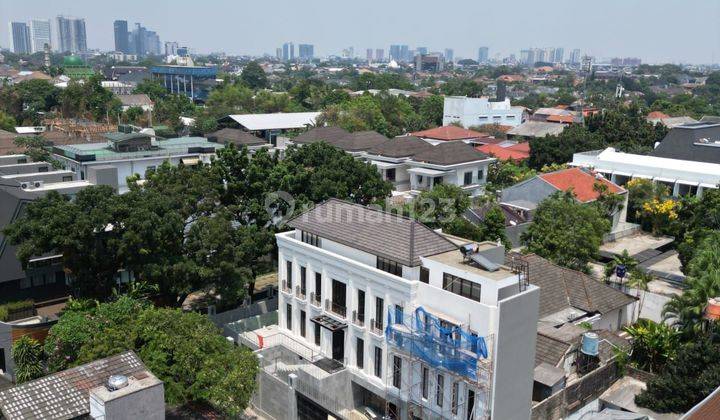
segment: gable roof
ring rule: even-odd
[[[720,164],[720,124],[716,123],[697,123],[693,124],[687,124],[673,127],[656,148],[650,152],[650,156],[692,161]]]
[[[111,375],[117,375],[134,376],[147,371],[139,357],[131,350],[117,355],[98,360],[28,382],[0,392],[0,410],[7,420],[35,418],[50,419],[67,419],[80,417],[89,414],[90,409],[89,398],[89,391],[104,384]]]
[[[488,137],[490,136],[486,133],[479,132],[452,125],[448,125],[411,133],[412,136],[444,141],[450,141],[471,139],[475,139],[483,137]]]
[[[550,184],[557,189],[561,191],[568,191],[572,189],[577,200],[584,203],[596,200],[601,194],[594,189],[595,184],[599,182],[607,186],[607,192],[617,194],[626,192],[623,188],[602,177],[596,177],[589,173],[579,168],[571,168],[562,170],[538,175],[538,177]]]
[[[406,266],[420,266],[420,258],[458,249],[456,245],[443,236],[417,221],[383,211],[336,199],[331,199],[288,221],[289,226],[347,246],[361,250],[380,257],[387,258]]]
[[[389,140],[368,150],[368,154],[394,158],[411,157],[428,150],[432,149],[434,146],[417,137],[411,136],[400,136]]]
[[[530,154],[529,143],[523,142],[507,147],[503,147],[498,144],[487,144],[476,147],[477,150],[497,158],[504,161],[508,160],[521,161],[529,158]]]
[[[508,205],[503,203],[497,204],[500,208],[505,218],[505,227],[526,223],[528,220]],[[496,204],[491,203],[487,203],[478,207],[474,207],[467,210],[464,214],[465,218],[474,223],[479,223],[483,222],[488,211],[493,208]]]
[[[343,137],[347,136],[349,132],[340,127],[332,126],[325,126],[321,127],[314,127],[307,131],[300,134],[291,140],[297,144],[307,144],[324,141],[331,144]]]
[[[117,95],[120,101],[123,106],[141,106],[145,105],[146,106],[153,105],[153,102],[147,94],[126,94],[122,95]]]
[[[413,161],[439,165],[451,165],[483,160],[490,159],[489,156],[466,143],[459,141],[454,141],[439,144],[416,154],[412,158]]]
[[[535,254],[529,254],[518,257],[528,262],[529,266],[529,280],[531,284],[540,287],[540,299],[539,318],[543,318],[569,308],[576,308],[589,313],[596,313],[604,314],[633,303],[636,299],[622,292],[604,284],[581,272],[559,266]]]
[[[231,143],[237,146],[251,146],[269,144],[265,140],[243,130],[231,128],[224,128],[205,135],[208,140],[220,143]]]

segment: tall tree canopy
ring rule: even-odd
[[[255,61],[251,61],[243,69],[240,77],[242,81],[245,85],[251,89],[259,89],[267,87],[268,84],[266,75],[264,71],[260,65]]]

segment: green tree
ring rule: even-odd
[[[43,356],[43,350],[41,344],[35,339],[25,335],[13,343],[11,351],[12,356],[15,367],[15,381],[19,384],[39,378],[44,375]]]
[[[558,192],[541,202],[537,209],[532,223],[528,229],[522,236],[522,240],[527,246],[528,251],[550,260],[562,266],[588,273],[588,262],[597,257],[604,234],[608,233],[610,229],[610,223],[598,210],[595,206],[589,206],[577,202],[571,193]]]
[[[53,372],[116,354],[122,351],[133,350],[149,369],[164,382],[166,403],[173,406],[189,403],[207,403],[229,417],[238,417],[246,407],[254,390],[257,365],[254,355],[248,350],[234,346],[226,340],[206,316],[195,313],[185,313],[176,309],[155,308],[146,303],[121,296],[117,301],[64,312],[56,325],[51,328],[45,346]]]
[[[632,354],[630,360],[635,366],[643,370],[653,373],[657,373],[663,371],[668,363],[673,360],[680,346],[680,335],[676,330],[662,323],[658,323],[645,319],[640,319],[637,323],[631,326],[625,327],[625,331],[632,337]]]
[[[612,276],[616,274],[618,266],[623,266],[626,272],[626,276],[637,267],[637,260],[629,255],[628,249],[623,249],[622,253],[618,255],[614,255],[612,260],[605,264],[604,273],[607,282]]]
[[[255,61],[250,61],[243,69],[240,78],[244,84],[248,87],[252,89],[261,89],[267,87],[267,78],[265,73],[261,66]]]
[[[14,132],[17,124],[16,119],[2,111],[0,111],[0,130],[4,130],[10,132]]]
[[[687,274],[687,267],[689,263],[693,258],[700,244],[709,236],[720,229],[720,190],[714,189],[705,189],[700,199],[689,198],[681,201],[677,219],[679,219],[677,237],[682,241],[678,246],[679,258],[683,265],[683,269]]]
[[[253,91],[244,86],[236,84],[225,84],[215,88],[211,91],[206,102],[206,113],[211,116],[217,119],[224,117],[231,114],[242,113],[250,113],[254,112]]]
[[[412,203],[412,211],[415,218],[428,225],[434,227],[441,227],[447,225],[457,218],[461,218],[466,211],[470,208],[471,201],[468,195],[459,186],[451,184],[440,184],[435,186],[430,190],[423,191]]]
[[[426,123],[430,125],[441,126],[443,125],[443,119],[444,97],[437,95],[433,95],[424,99],[421,104],[419,109],[419,113]]]
[[[52,157],[49,151],[50,144],[43,136],[39,135],[37,136],[20,136],[15,138],[13,142],[16,146],[25,148],[24,149],[23,153],[31,158],[32,161],[37,162],[46,162],[50,163],[56,168],[60,167],[60,163]]]
[[[147,79],[142,81],[138,83],[133,92],[133,93],[138,94],[146,94],[155,102],[164,98],[168,94],[165,88],[159,81],[151,79]]]

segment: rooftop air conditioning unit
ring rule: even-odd
[[[23,182],[20,184],[22,189],[29,189],[30,187],[29,183],[27,182]]]
[[[34,188],[41,188],[43,185],[43,181],[35,181],[33,182]]]

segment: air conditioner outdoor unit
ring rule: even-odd
[[[20,184],[22,189],[28,189],[29,187],[29,183],[27,182],[23,182]]]
[[[43,186],[43,181],[34,181],[33,185],[34,185],[35,188],[39,188]]]

